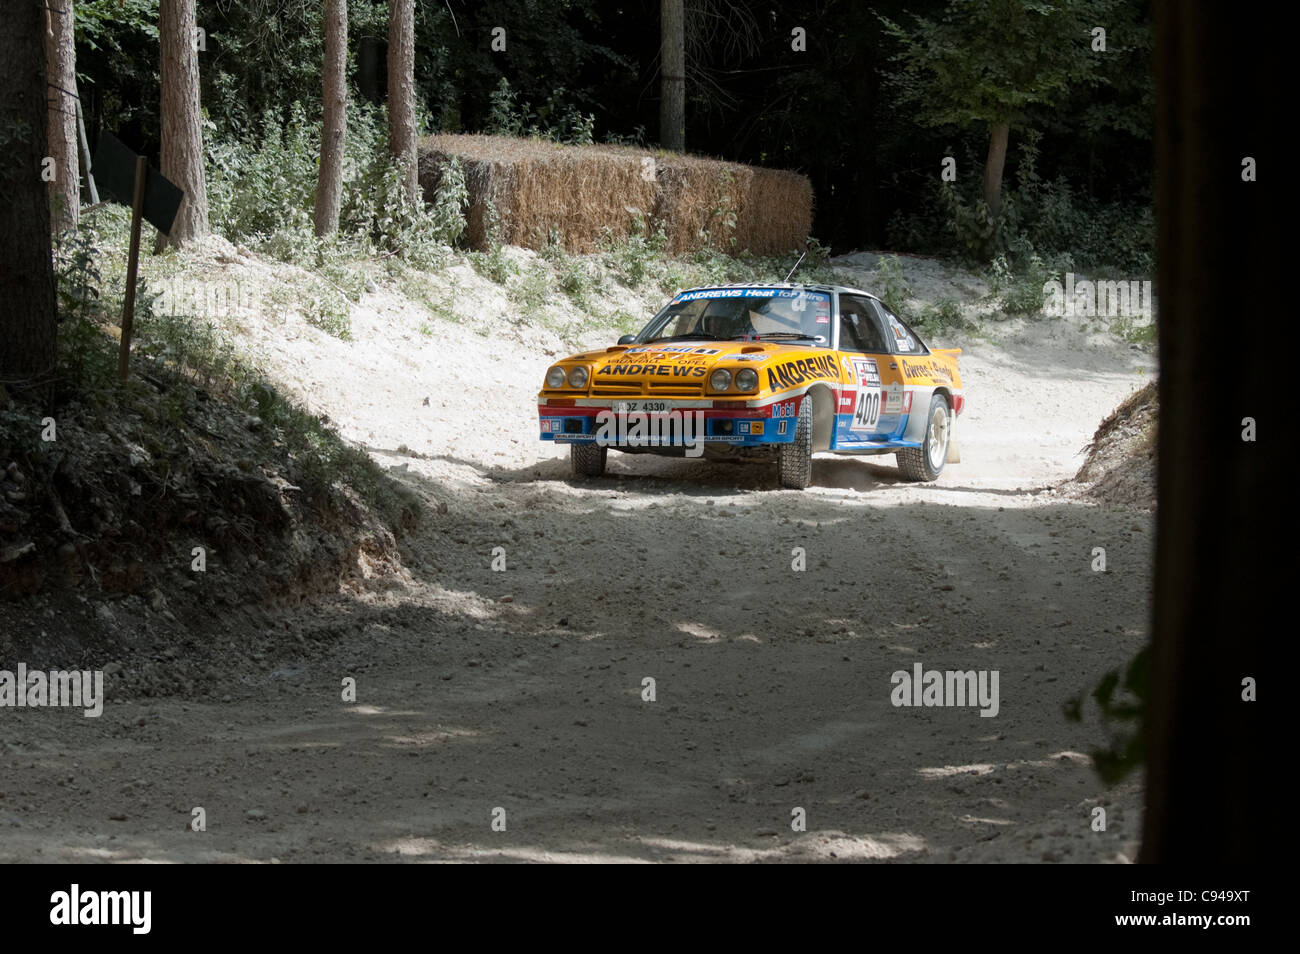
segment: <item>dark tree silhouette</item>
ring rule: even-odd
[[[685,21],[683,0],[661,0],[661,84],[660,145],[668,150],[682,153],[685,149]]]
[[[46,18],[43,4],[19,0],[3,4],[4,26],[0,34],[0,136],[0,232],[0,388],[25,388],[46,380],[54,367],[56,330],[55,289],[51,254],[49,200],[42,170],[47,153],[47,94],[44,42]]]

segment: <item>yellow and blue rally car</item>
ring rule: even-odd
[[[911,480],[934,480],[946,464],[959,461],[954,431],[964,403],[956,349],[931,349],[876,297],[864,291],[836,285],[773,283],[697,288],[681,292],[636,335],[623,336],[614,347],[569,356],[549,369],[538,397],[541,439],[570,444],[571,467],[577,476],[600,476],[610,449],[684,456],[776,458],[781,486],[803,489],[811,484],[813,453],[896,454],[901,474]]]

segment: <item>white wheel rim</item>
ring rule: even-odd
[[[928,451],[931,467],[936,470],[944,463],[947,448],[949,425],[947,413],[944,407],[940,406],[935,409],[931,419],[928,441]]]

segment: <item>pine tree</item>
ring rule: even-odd
[[[414,97],[414,55],[415,49],[414,0],[389,0],[388,47],[388,109],[390,152],[403,172],[403,190],[408,200],[413,204],[420,202],[417,159],[417,132]]]
[[[314,212],[315,233],[319,238],[337,232],[343,177],[343,164],[346,129],[347,92],[345,74],[347,55],[347,0],[326,0],[325,19],[324,83],[323,102],[324,113],[321,143],[321,156]]]
[[[185,195],[168,239],[173,246],[179,246],[208,232],[208,213],[200,105],[199,72],[196,45],[196,0],[161,0],[159,12],[161,111],[161,173],[183,190]]]

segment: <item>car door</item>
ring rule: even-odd
[[[846,446],[889,439],[902,432],[906,422],[907,413],[903,372],[892,350],[888,326],[872,299],[861,296],[840,294],[839,343],[842,365],[848,376],[847,382],[843,383],[836,430],[837,443]]]
[[[918,421],[912,426],[912,433],[903,436],[907,421],[906,415],[898,437],[914,441],[922,440],[929,407],[936,388],[951,382],[937,376],[930,358],[929,350],[904,323],[877,300],[874,305],[881,318],[890,347],[904,386],[903,402],[905,410],[915,408]]]

